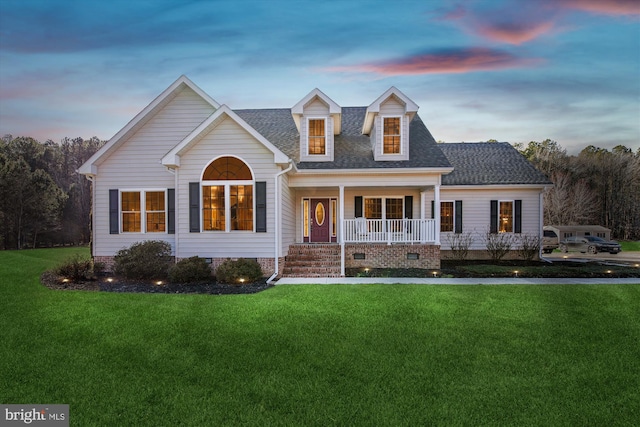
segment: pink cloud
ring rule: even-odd
[[[631,16],[636,15],[640,15],[640,2],[637,0],[559,0],[558,3],[564,8],[584,11],[597,14],[616,15]]]
[[[413,75],[447,73],[466,73],[480,71],[491,71],[529,66],[536,64],[541,61],[536,59],[523,59],[502,51],[484,48],[470,48],[466,49],[450,50],[416,55],[387,61],[357,64],[348,66],[332,67],[325,70],[335,72],[366,72],[379,74],[387,76],[398,75]]]
[[[543,22],[521,23],[511,22],[513,23],[500,23],[492,24],[478,23],[473,30],[478,34],[488,39],[505,43],[517,45],[533,40],[539,37],[552,32],[554,27],[553,22]]]

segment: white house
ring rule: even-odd
[[[349,267],[399,267],[440,268],[440,249],[448,250],[446,235],[480,230],[542,236],[542,191],[551,183],[508,143],[437,144],[417,113],[418,105],[393,86],[366,107],[342,107],[316,88],[290,108],[235,110],[214,100],[183,75],[147,106],[78,170],[93,182],[92,252],[95,259],[109,264],[117,251],[142,240],[164,240],[171,244],[176,260],[194,256],[210,259],[214,267],[227,258],[254,258],[260,263],[265,274],[339,276]],[[473,249],[484,249],[484,242],[477,238]]]

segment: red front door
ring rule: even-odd
[[[330,213],[329,199],[311,199],[310,208],[310,216],[311,220],[310,224],[311,228],[310,239],[311,242],[330,242],[330,218],[329,211]]]

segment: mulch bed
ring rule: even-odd
[[[49,289],[58,290],[75,290],[109,292],[118,292],[180,294],[211,294],[215,295],[232,294],[253,294],[273,287],[274,285],[266,283],[266,278],[261,281],[239,285],[235,285],[211,282],[213,283],[183,284],[164,283],[160,285],[150,281],[140,281],[128,280],[120,278],[112,278],[112,281],[108,281],[106,277],[101,277],[95,280],[79,282],[80,283],[67,282],[63,282],[61,278],[49,272],[45,272],[41,277],[41,283]]]

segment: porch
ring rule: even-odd
[[[344,235],[344,243],[385,243],[389,245],[394,244],[424,244],[429,243],[433,244],[437,242],[436,229],[436,219],[368,219],[362,217],[353,219],[346,219],[342,220]]]

